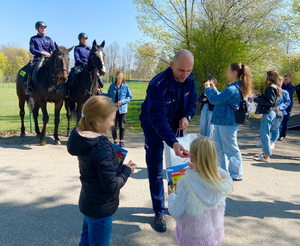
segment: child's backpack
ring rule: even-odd
[[[250,114],[250,107],[248,103],[243,97],[242,93],[239,88],[239,87],[235,85],[238,90],[240,93],[241,97],[241,101],[237,109],[233,109],[229,104],[229,106],[233,111],[234,112],[237,124],[244,124],[248,121]]]

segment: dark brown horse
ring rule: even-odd
[[[58,135],[58,128],[60,120],[60,112],[63,104],[65,85],[68,77],[69,57],[69,53],[73,48],[66,49],[65,47],[55,44],[56,49],[41,69],[36,83],[32,83],[33,91],[32,97],[25,94],[25,89],[26,85],[23,84],[23,77],[19,74],[17,78],[17,92],[19,99],[20,114],[22,126],[21,127],[21,136],[25,136],[24,117],[25,113],[24,108],[25,101],[27,101],[29,106],[33,113],[36,134],[40,137],[40,145],[46,145],[46,140],[45,136],[46,130],[46,126],[49,120],[49,116],[47,110],[47,102],[51,102],[55,103],[55,119],[54,121],[55,125],[54,134],[55,144],[59,146],[60,142]],[[43,115],[43,127],[41,133],[38,124],[38,112],[41,107]]]
[[[87,65],[83,69],[83,70],[77,77],[74,82],[74,83],[70,89],[70,93],[69,97],[65,101],[65,106],[67,111],[68,125],[68,133],[69,135],[70,128],[71,110],[70,106],[77,104],[76,111],[77,124],[81,117],[81,113],[83,104],[85,103],[87,99],[96,94],[99,87],[98,84],[98,74],[103,75],[105,74],[106,70],[105,71],[104,54],[103,49],[105,45],[105,41],[98,45],[95,39],[93,42],[92,48],[90,52]],[[69,82],[71,79],[69,77]]]

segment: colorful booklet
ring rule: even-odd
[[[176,189],[176,186],[181,177],[183,177],[185,175],[185,171],[189,168],[188,164],[184,164],[180,165],[169,167],[166,168],[168,182],[169,184],[172,188],[175,187]]]
[[[123,164],[125,159],[128,152],[128,151],[115,144],[113,144],[113,146],[116,152],[118,160],[118,164],[120,168],[121,168]]]

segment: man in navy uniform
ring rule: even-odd
[[[288,125],[288,121],[289,121],[293,105],[293,95],[296,90],[295,84],[294,86],[291,81],[292,79],[291,75],[285,75],[283,84],[282,85],[282,89],[287,91],[288,92],[290,97],[291,103],[289,107],[285,109],[286,113],[287,113],[283,118],[282,122],[280,135],[278,140],[282,141],[286,136],[287,129]]]
[[[54,44],[51,38],[47,36],[45,36],[47,26],[44,21],[39,21],[35,23],[35,28],[38,32],[38,34],[30,38],[30,52],[34,55],[33,66],[35,65],[35,68],[33,72],[32,78],[35,82],[36,78],[38,70],[43,64],[44,60],[45,57],[49,57],[51,55],[55,48]],[[28,86],[26,90],[26,94],[31,94],[33,90],[32,91],[31,82],[31,78],[29,77],[27,81],[28,82]]]
[[[153,209],[155,213],[154,224],[155,229],[160,232],[166,232],[166,227],[165,215],[166,211],[164,201],[163,170],[163,141],[174,149],[176,156],[185,157],[189,153],[177,141],[175,136],[182,136],[184,130],[186,130],[190,122],[196,111],[197,95],[195,91],[195,84],[192,73],[194,62],[193,54],[188,50],[180,50],[175,55],[173,59],[170,63],[170,67],[157,75],[150,81],[147,91],[147,95],[145,100],[141,107],[142,111],[140,117],[141,125],[144,131],[145,139],[146,160],[148,171],[148,175]]]

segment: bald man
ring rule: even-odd
[[[165,216],[166,210],[164,202],[163,169],[163,141],[174,149],[176,155],[183,157],[188,153],[177,141],[176,136],[183,136],[183,131],[187,129],[192,118],[195,114],[197,99],[197,95],[195,91],[195,85],[192,73],[194,62],[193,54],[187,50],[180,50],[175,55],[173,59],[170,63],[170,67],[155,76],[150,82],[148,86],[146,99],[142,105],[142,111],[140,117],[141,125],[143,129],[145,138],[146,161],[147,165],[151,196],[153,208],[155,214],[154,223],[154,227],[158,232],[166,232],[166,225]]]

